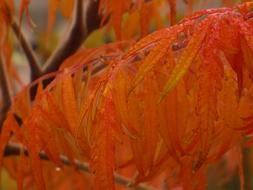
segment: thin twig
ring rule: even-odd
[[[2,108],[0,108],[0,132],[2,129],[3,123],[5,119],[6,115],[7,112],[11,104],[12,100],[12,92],[9,79],[7,72],[7,70],[6,66],[0,56],[0,83],[2,95]]]
[[[10,143],[6,146],[4,154],[5,157],[12,156],[17,156],[20,154],[20,150],[21,146],[20,144],[8,142]],[[130,188],[129,186],[131,183],[131,179],[129,179],[116,173],[114,173],[114,177],[116,182],[121,185]],[[85,172],[90,173],[89,165],[86,163],[75,160],[74,163],[76,168],[80,170]],[[133,187],[136,190],[154,190],[156,189],[143,183],[141,183]],[[60,158],[63,164],[70,167],[71,163],[67,157],[63,155],[61,155]],[[42,151],[39,155],[42,161],[43,160],[49,161],[49,157],[43,152]],[[29,157],[29,153],[27,149],[25,149],[24,154]]]
[[[34,52],[29,44],[26,39],[15,19],[13,19],[12,24],[12,29],[14,33],[19,41],[22,48],[27,58],[29,65],[31,69],[31,79],[34,80],[40,77],[45,74],[57,71],[60,66],[65,59],[76,52],[83,43],[85,39],[89,36],[90,33],[96,29],[99,25],[98,6],[98,2],[94,0],[75,0],[75,4],[73,12],[72,22],[68,33],[65,39],[61,41],[61,42],[43,66],[41,67],[37,58]]]
[[[21,46],[25,54],[29,64],[31,71],[31,78],[36,78],[34,77],[41,76],[42,74],[42,70],[39,64],[38,57],[37,59],[36,55],[29,44],[21,30],[21,29],[16,20],[17,19],[13,19],[11,26],[14,33],[17,39],[18,39]]]

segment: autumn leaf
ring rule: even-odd
[[[189,67],[190,67],[196,56],[208,31],[208,23],[212,21],[207,20],[202,22],[204,23],[200,23],[200,25],[198,29],[194,34],[191,40],[183,52],[179,59],[178,63],[173,70],[169,79],[165,85],[164,89],[162,92],[158,102],[161,102],[163,99],[177,83],[184,75],[187,71]]]

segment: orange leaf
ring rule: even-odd
[[[208,25],[211,21],[209,20],[202,22],[195,33],[193,34],[192,38],[180,57],[178,62],[171,74],[171,75],[165,85],[158,102],[160,103],[169,92],[176,86],[178,82],[184,75],[188,70],[195,58],[197,54],[208,31]]]
[[[70,127],[70,132],[75,135],[75,131],[78,125],[78,110],[75,92],[71,75],[67,73],[67,69],[65,72],[66,73],[63,78],[62,85],[62,99],[63,109],[66,116],[66,118]]]
[[[115,190],[114,178],[115,158],[115,142],[113,128],[116,127],[116,122],[114,117],[115,115],[112,100],[105,99],[104,107],[98,115],[97,122],[98,126],[94,126],[93,133],[93,140],[91,154],[91,167],[95,175],[95,186],[97,190],[102,190],[100,189],[109,190]]]

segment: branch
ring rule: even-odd
[[[97,16],[98,8],[98,2],[93,1],[95,0],[84,1],[84,5],[82,0],[76,0],[74,9],[73,14],[73,18],[72,25],[71,25],[69,33],[67,35],[66,40],[62,41],[53,53],[49,58],[43,67],[43,74],[56,71],[64,60],[71,55],[76,52],[82,44],[83,42],[88,36],[92,31],[98,27],[98,14]],[[39,77],[38,75],[37,78]]]
[[[95,0],[75,0],[75,3],[73,13],[72,23],[70,27],[69,31],[66,37],[58,46],[42,67],[41,67],[37,58],[29,44],[25,38],[23,33],[21,32],[16,20],[14,18],[11,25],[14,33],[19,41],[22,48],[27,58],[29,65],[31,69],[31,79],[34,80],[40,77],[45,74],[57,71],[60,66],[65,59],[76,52],[91,32],[98,28],[100,19],[98,15],[98,2]]]
[[[3,104],[1,109],[0,110],[0,132],[2,129],[3,123],[5,119],[6,115],[7,112],[11,104],[12,100],[12,95],[10,83],[7,72],[7,70],[6,66],[0,56],[0,83],[2,95],[2,104]]]
[[[17,22],[16,19],[13,19],[13,21],[11,25],[13,31],[16,36],[17,40],[18,39],[21,46],[25,54],[28,61],[29,67],[30,65],[31,73],[31,78],[33,79],[37,77],[42,75],[42,70],[39,64],[39,62],[36,56],[29,43],[28,43]]]
[[[21,145],[19,144],[8,142],[10,143],[6,146],[4,154],[5,157],[12,156],[17,156],[21,153],[20,152]],[[127,178],[116,173],[114,173],[114,177],[116,182],[121,185],[127,187],[131,184],[131,180]],[[90,173],[90,171],[89,167],[87,163],[81,162],[77,160],[75,160],[74,163],[77,169],[78,169],[85,172]],[[154,188],[149,186],[145,184],[139,184],[134,187],[135,189],[136,190],[155,190]],[[63,164],[70,167],[71,163],[67,157],[63,155],[61,155],[60,158]],[[50,161],[48,156],[43,152],[42,151],[39,155],[41,160]],[[25,149],[24,154],[29,157],[29,153],[27,149]]]

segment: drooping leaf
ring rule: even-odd
[[[70,131],[74,134],[75,134],[75,131],[78,124],[77,122],[78,120],[78,111],[76,99],[75,93],[73,85],[73,81],[71,76],[72,75],[68,74],[64,77],[62,84],[62,94],[63,100],[62,98],[63,104],[63,109],[66,116],[66,118],[70,127]]]
[[[115,144],[113,128],[115,127],[116,123],[114,116],[113,118],[114,113],[114,109],[111,100],[105,99],[105,107],[101,111],[97,117],[100,117],[100,121],[98,120],[93,133],[92,137],[93,141],[91,157],[91,167],[95,175],[95,186],[97,190],[102,189],[111,190],[115,189],[114,178],[113,174],[115,166]],[[104,98],[109,98],[108,96]]]
[[[192,38],[180,57],[178,62],[171,74],[170,78],[169,79],[165,85],[164,89],[161,94],[159,101],[160,103],[163,99],[184,75],[188,70],[188,69],[194,60],[199,50],[206,35],[208,31],[208,24],[210,21],[208,20],[202,23],[201,23],[198,29],[194,34],[192,37]]]

